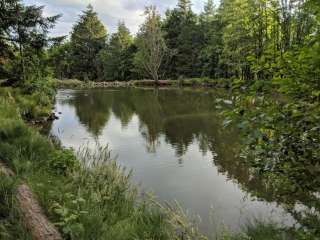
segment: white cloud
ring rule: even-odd
[[[132,32],[136,32],[138,30],[138,26],[143,22],[143,6],[139,7],[140,6],[132,5],[135,7],[126,7],[127,1],[122,1],[98,0],[94,0],[90,2],[98,13],[102,20],[110,27],[112,32],[115,30],[117,23],[121,20],[125,21],[127,25]]]
[[[176,4],[178,0],[22,0],[25,4],[29,5],[33,4],[38,5],[45,5],[44,15],[48,15],[63,14],[62,18],[58,22],[55,29],[51,32],[53,36],[61,35],[67,35],[72,29],[73,24],[77,21],[78,17],[82,10],[84,10],[89,3],[93,5],[94,9],[98,14],[100,18],[106,27],[109,33],[111,33],[115,31],[120,20],[125,22],[132,33],[136,33],[138,30],[140,25],[143,21],[143,15],[144,6],[149,5],[156,5],[162,14],[169,8],[173,8]],[[193,5],[193,9],[197,12],[201,11],[205,0],[192,0]]]

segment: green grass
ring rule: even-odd
[[[30,92],[26,90],[22,90],[19,88],[0,88],[0,94],[1,108],[8,108],[2,110],[1,113],[4,114],[0,117],[5,118],[8,112],[12,111],[19,115],[19,117],[15,115],[15,119],[21,117],[26,120],[39,119],[47,116],[51,113],[52,109],[52,103],[54,99],[55,94],[55,90],[50,90],[42,89],[34,92]],[[14,107],[10,106],[14,105]]]
[[[31,237],[24,227],[16,207],[16,202],[14,194],[18,180],[10,178],[6,176],[2,173],[0,173],[0,240],[17,240],[15,239],[23,240],[31,240]]]

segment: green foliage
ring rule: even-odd
[[[80,223],[79,222],[79,218],[83,215],[88,214],[88,212],[86,211],[81,211],[80,206],[81,208],[81,204],[85,203],[85,200],[83,198],[79,197],[78,198],[72,194],[68,194],[66,195],[66,199],[70,204],[70,206],[63,206],[58,203],[53,203],[50,209],[50,210],[55,216],[58,220],[60,222],[56,222],[55,225],[62,229],[62,233],[66,236],[71,236],[71,239],[77,238],[83,234],[85,230],[84,226]]]
[[[19,109],[19,113],[24,119],[29,120],[44,118],[48,117],[52,111],[52,105],[55,96],[54,83],[51,79],[44,79],[36,81],[28,81],[24,82],[22,88],[5,88],[1,89],[0,93],[1,101],[5,101],[2,106],[8,106],[9,110],[3,111],[4,117],[11,111],[16,111],[16,109],[9,106],[13,104]]]
[[[231,30],[224,38],[231,42],[230,46],[225,45],[224,53],[230,52],[224,64],[230,64],[229,69],[232,75],[237,76],[241,80],[234,80],[232,84],[234,95],[234,109],[225,112],[226,116],[225,125],[227,126],[233,122],[237,124],[243,135],[243,148],[240,156],[252,168],[252,174],[263,177],[266,186],[272,190],[272,196],[258,196],[272,199],[283,205],[294,217],[299,222],[300,226],[294,238],[301,239],[314,239],[319,237],[319,199],[313,194],[319,192],[319,171],[320,147],[319,136],[320,130],[318,126],[320,117],[319,106],[319,24],[313,21],[319,16],[319,12],[310,9],[308,4],[294,6],[301,11],[294,11],[288,10],[287,6],[274,2],[270,5],[256,5],[252,4],[235,8],[233,3],[244,4],[250,1],[241,1],[225,0],[221,9],[226,21],[231,20],[229,28],[244,29],[238,32]],[[256,21],[258,28],[250,18],[255,11],[247,11],[252,7],[260,9]],[[272,25],[271,29],[266,30],[264,35],[254,35],[255,31],[262,28],[268,23]],[[291,37],[289,33],[302,27],[304,31],[297,32],[297,37]],[[303,210],[298,211],[294,206],[298,203],[304,206]],[[257,40],[261,41],[254,50],[252,42]],[[246,41],[237,41],[236,37],[246,37]],[[278,15],[274,13],[277,8],[281,9]],[[245,51],[237,54],[238,49],[240,52],[243,45]],[[239,15],[244,14],[242,18],[235,21]],[[268,21],[258,19],[265,16]],[[236,56],[233,63],[232,56]],[[237,11],[237,16],[232,12]],[[283,18],[279,16],[291,16]]]
[[[199,57],[200,65],[202,69],[201,75],[204,76],[214,78],[221,76],[221,71],[219,64],[223,45],[222,44],[222,23],[219,15],[216,14],[216,10],[214,7],[212,0],[208,0],[204,8],[204,12],[200,16],[200,31],[202,42],[202,46]]]
[[[190,1],[181,0],[174,9],[167,9],[165,19],[158,19],[158,24],[162,29],[164,44],[168,50],[160,65],[160,77],[168,79],[207,77],[212,78],[234,78],[246,80],[249,84],[257,80],[274,80],[289,86],[290,91],[300,92],[308,88],[306,78],[318,88],[319,62],[319,8],[315,1],[292,0],[288,1],[266,0],[222,0],[218,8],[214,7],[212,0],[208,0],[205,4],[203,12],[197,15],[192,10]],[[112,35],[108,44],[106,44],[106,31],[91,6],[87,9],[74,27],[71,37],[71,41],[53,46],[50,51],[51,59],[51,65],[57,78],[78,78],[82,80],[125,80],[140,79],[146,76],[144,63],[145,59],[141,51],[137,52],[143,42],[151,44],[151,40],[146,34],[132,38],[123,22],[119,24],[118,31]],[[314,90],[313,96],[318,94],[318,90]],[[150,58],[145,61],[151,63]]]
[[[319,60],[320,47],[319,43],[315,43],[308,47],[302,48],[296,48],[291,51],[284,54],[278,61],[277,65],[281,67],[279,71],[273,80],[273,83],[279,88],[282,93],[287,94],[294,97],[302,98],[319,99],[320,81],[319,75],[320,71],[319,67],[320,59]]]
[[[71,46],[70,42],[66,42],[64,43],[57,43],[52,46],[49,50],[48,53],[49,57],[48,62],[50,66],[53,70],[53,74],[55,78],[62,79],[68,78],[66,79],[72,78],[71,65],[72,61],[71,52]]]
[[[100,55],[103,66],[103,72],[104,80],[120,80],[122,81],[132,79],[133,59],[133,55],[135,52],[135,48],[133,44],[133,39],[128,29],[123,22],[120,22],[118,26],[118,31],[112,35],[110,41],[105,49],[100,52]]]
[[[162,64],[167,53],[167,47],[163,36],[163,32],[161,28],[161,20],[160,15],[157,10],[155,6],[149,6],[151,7],[146,7],[145,12],[146,20],[140,29],[136,42],[138,50],[135,56],[134,63],[137,69],[141,68],[147,76],[158,82],[159,78],[159,71]]]
[[[48,30],[52,28],[59,16],[45,17],[43,15],[43,7],[33,6],[26,6],[19,0],[1,2],[0,8],[1,12],[0,37],[0,45],[2,50],[0,52],[1,65],[0,70],[6,78],[8,78],[13,82],[29,80],[35,78],[46,76],[46,69],[47,67],[44,62],[45,57],[43,51],[48,43]]]
[[[176,79],[181,76],[186,77],[194,77],[199,76],[199,70],[200,70],[198,61],[200,48],[201,48],[201,34],[199,34],[199,29],[197,25],[197,16],[192,12],[191,7],[190,1],[179,1],[177,8],[170,10],[166,11],[166,17],[163,24],[163,28],[165,33],[166,44],[170,51],[171,55],[167,65],[164,66],[169,77]]]
[[[79,163],[76,159],[72,150],[68,150],[64,149],[62,150],[58,150],[53,153],[48,160],[49,168],[54,172],[61,175],[65,175],[69,172],[75,171],[79,167]]]
[[[101,63],[99,59],[98,55],[101,50],[105,48],[106,44],[107,32],[104,26],[97,17],[97,13],[94,11],[92,6],[88,4],[87,10],[83,12],[78,22],[74,25],[73,30],[71,34],[71,67],[72,77],[74,77],[83,80],[96,80],[102,76],[101,71]]]
[[[0,2],[0,75],[6,84],[20,86],[16,89],[0,88],[0,158],[18,174],[18,178],[26,180],[38,194],[51,219],[55,221],[66,238],[75,239],[103,238],[116,239],[180,239],[170,213],[160,210],[146,200],[139,200],[136,191],[129,184],[127,175],[112,161],[108,160],[106,165],[91,166],[92,162],[82,166],[69,150],[57,149],[44,138],[27,127],[21,119],[45,118],[51,111],[51,105],[54,98],[54,86],[49,77],[53,74],[58,78],[78,78],[82,80],[127,80],[146,76],[145,71],[156,80],[163,76],[180,80],[172,81],[170,85],[195,86],[215,86],[232,87],[234,108],[225,112],[225,127],[235,122],[243,135],[242,159],[252,168],[252,174],[262,176],[267,187],[272,189],[272,196],[258,196],[270,198],[285,206],[300,224],[297,239],[311,239],[319,236],[319,199],[314,193],[319,193],[320,179],[319,107],[320,91],[320,6],[317,0],[278,1],[274,0],[222,0],[218,9],[214,8],[211,0],[206,3],[204,11],[198,16],[192,11],[190,0],[179,0],[176,8],[167,11],[165,19],[161,19],[154,9],[147,10],[146,21],[137,37],[133,40],[124,24],[119,24],[118,32],[112,35],[110,42],[106,44],[107,32],[90,5],[74,26],[70,41],[54,44],[48,51],[44,50],[49,44],[48,30],[52,28],[59,16],[43,17],[43,7],[26,6],[18,0]],[[13,210],[12,193],[8,190],[14,184],[1,176],[0,237],[10,239],[28,239],[19,224],[16,228],[14,224],[18,217]],[[247,228],[244,236],[225,236],[226,239],[260,239],[285,237],[273,225],[258,225]],[[80,120],[91,123],[92,133],[97,134],[102,123],[110,116],[102,111],[97,119],[79,114]],[[100,156],[86,155],[85,159],[109,159],[100,148]],[[182,233],[193,237],[190,227],[182,229]],[[306,208],[299,212],[295,208],[297,202]],[[143,112],[145,103],[137,104]],[[162,54],[169,48],[169,57]],[[67,84],[80,84],[76,80]],[[86,103],[87,109],[91,108],[90,103]],[[153,116],[154,121],[160,120]]]
[[[237,95],[234,102],[235,106],[232,110],[225,112],[227,118],[225,119],[226,126],[234,121],[240,129],[243,136],[243,147],[240,157],[251,166],[253,174],[263,176],[266,186],[273,190],[272,199],[284,205],[292,214],[301,225],[301,232],[306,231],[305,236],[319,236],[319,201],[313,194],[319,192],[320,154],[319,128],[318,123],[320,119],[320,112],[319,101],[314,101],[314,97],[310,97],[309,92],[291,91],[295,89],[286,83],[281,82],[280,89],[278,81],[276,85],[279,92],[275,92],[276,87],[271,85],[255,84],[249,87],[249,91],[245,94],[235,88],[234,90]],[[296,201],[305,206],[304,210],[300,211],[294,208]],[[261,93],[257,95],[257,89]]]

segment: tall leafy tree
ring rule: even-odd
[[[136,55],[135,60],[136,66],[142,66],[145,72],[150,76],[158,83],[159,77],[159,71],[165,57],[167,49],[163,35],[163,32],[161,28],[161,24],[160,15],[154,6],[146,7],[145,13],[146,19],[144,24],[142,25],[137,38],[137,43],[138,51]]]
[[[247,58],[252,52],[252,46],[254,46],[254,40],[251,35],[251,25],[250,16],[252,12],[249,0],[226,0],[222,1],[220,10],[224,26],[223,33],[223,43],[222,64],[225,64],[227,67],[227,76],[234,76],[243,79],[250,74],[249,62],[248,64]]]
[[[10,28],[16,24],[16,13],[15,9],[17,5],[21,5],[18,0],[14,0],[12,1],[1,1],[0,4],[0,54],[1,62],[0,69],[0,73],[4,78],[8,74],[3,67],[8,60],[9,58],[13,56],[12,48],[10,46],[11,37]]]
[[[69,40],[68,42],[57,42],[51,46],[52,47],[48,50],[49,58],[49,63],[51,67],[53,70],[54,77],[58,78],[59,79],[67,79],[72,77],[71,68],[71,63],[70,65],[71,59],[71,48]]]
[[[71,35],[72,61],[72,72],[74,73],[74,77],[84,80],[97,80],[101,75],[101,64],[98,57],[99,52],[106,47],[107,32],[104,26],[98,18],[97,13],[92,9],[94,8],[90,4],[80,17],[79,21],[74,25]]]
[[[59,17],[59,15],[48,17],[43,16],[43,6],[25,6],[18,0],[12,0],[8,1],[1,1],[0,6],[1,17],[0,26],[0,44],[1,48],[0,52],[0,56],[7,64],[7,69],[3,69],[0,71],[4,72],[7,77],[15,81],[20,80],[29,80],[32,78],[40,78],[47,74],[46,68],[47,68],[43,60],[43,49],[47,46],[49,41],[48,32],[52,28]],[[13,55],[9,56],[10,52],[18,53]],[[6,61],[6,57],[10,57]]]

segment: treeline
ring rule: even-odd
[[[173,79],[198,77],[221,78],[234,78],[246,80],[292,77],[296,78],[303,77],[314,83],[318,81],[319,65],[319,2],[310,0],[222,0],[218,9],[214,6],[212,0],[208,0],[202,13],[198,15],[192,11],[190,0],[179,0],[178,5],[173,9],[167,10],[163,18],[158,17],[160,30],[160,35],[163,40],[165,55],[161,59],[161,64],[159,68],[159,76],[164,79]],[[145,46],[139,45],[146,25],[150,23],[150,15],[147,15],[145,23],[136,37],[132,36],[123,22],[119,22],[118,31],[109,35],[90,5],[83,13],[71,32],[70,40],[55,44],[49,51],[56,78],[74,78],[94,80],[127,80],[153,77],[143,66],[139,54]]]
[[[306,80],[308,86],[319,89],[320,15],[320,3],[316,0],[221,0],[220,6],[216,8],[211,0],[206,1],[203,12],[197,14],[192,11],[190,0],[179,0],[176,8],[167,10],[165,16],[161,18],[155,7],[147,7],[145,22],[136,36],[132,35],[124,22],[119,22],[118,31],[110,35],[90,4],[75,24],[69,37],[48,38],[49,31],[60,16],[55,16],[46,18],[42,16],[42,7],[32,6],[24,6],[19,0],[1,1],[0,43],[1,47],[0,55],[1,65],[0,70],[1,78],[17,79],[38,78],[50,75],[60,79],[73,78],[96,81],[141,79],[146,78],[178,79],[202,77],[211,78],[234,78],[244,80],[272,79],[293,84],[290,88],[302,87]]]

